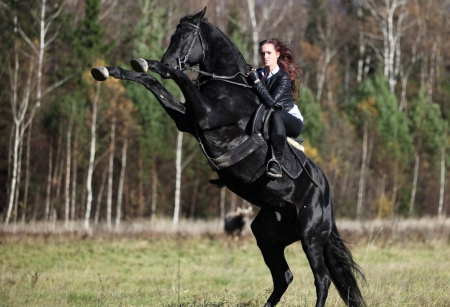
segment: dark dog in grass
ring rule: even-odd
[[[239,206],[236,211],[226,214],[224,221],[225,222],[224,227],[225,233],[226,231],[227,236],[233,236],[237,241],[242,234],[249,217],[252,215],[252,206],[250,206],[246,209],[241,209]]]

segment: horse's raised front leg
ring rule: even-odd
[[[264,307],[273,307],[278,303],[292,281],[293,277],[285,258],[284,251],[286,246],[297,240],[295,229],[295,225],[292,221],[284,220],[278,221],[274,212],[266,209],[261,209],[251,225],[251,229],[257,241],[257,244],[261,251],[265,262],[270,270],[272,276],[274,288]]]
[[[96,67],[91,70],[91,73],[95,80],[100,81],[106,81],[110,76],[119,79],[131,81],[139,83],[146,87],[150,91],[152,92],[155,97],[168,114],[175,122],[179,131],[191,133],[191,134],[195,135],[195,131],[192,118],[189,114],[187,114],[185,106],[177,99],[157,80],[153,77],[147,74],[139,73],[128,71],[119,67]]]
[[[211,103],[200,91],[196,85],[194,85],[187,75],[181,71],[170,67],[158,61],[138,58],[131,60],[130,63],[133,69],[137,72],[146,72],[149,70],[160,75],[163,79],[172,79],[178,86],[182,92],[188,104],[192,107],[196,115],[196,118],[203,130],[207,130],[211,123],[207,122],[211,119],[210,112],[210,108],[208,107]],[[212,123],[217,125],[217,122]],[[216,117],[215,121],[217,121]]]

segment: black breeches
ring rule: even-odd
[[[292,137],[296,137],[302,133],[303,127],[303,122],[299,119],[288,112],[279,110],[275,110],[272,114],[270,119],[269,134],[272,146],[274,147],[275,154],[281,154],[284,148],[284,144],[287,136]]]

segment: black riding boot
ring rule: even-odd
[[[273,148],[273,152],[272,159],[269,160],[267,167],[266,176],[267,176],[274,179],[281,178],[282,176],[282,171],[281,167],[283,159],[283,151],[282,149],[271,147]]]

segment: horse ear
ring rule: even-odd
[[[194,15],[193,18],[194,22],[198,22],[197,23],[203,20],[204,16],[205,16],[207,7],[205,5],[205,8],[200,12]]]

